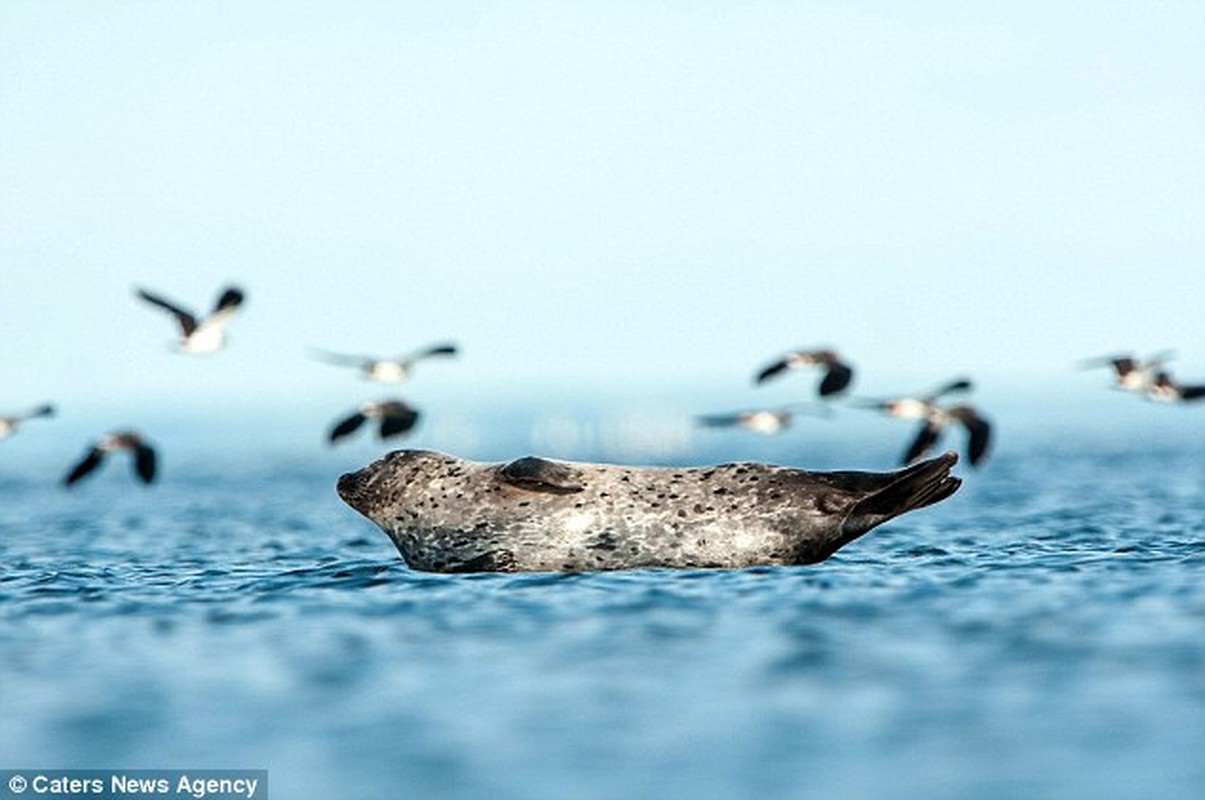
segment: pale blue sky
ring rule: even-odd
[[[185,388],[212,403],[328,401],[362,389],[333,367],[306,360],[305,346],[388,354],[449,337],[466,348],[459,362],[427,365],[415,382],[493,402],[554,382],[572,391],[727,380],[733,398],[763,362],[792,345],[835,344],[859,365],[863,391],[904,391],[965,371],[1000,387],[1019,374],[1067,376],[1075,359],[1119,349],[1178,349],[1184,379],[1205,379],[1205,4],[1197,2],[431,2],[73,2],[0,0],[0,357],[2,410],[39,402],[123,404],[147,392],[177,398]],[[227,280],[245,285],[250,299],[227,351],[202,362],[170,353],[171,321],[131,297],[137,283],[203,308]]]

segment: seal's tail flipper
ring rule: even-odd
[[[951,451],[886,476],[887,480],[885,484],[854,504],[841,526],[845,543],[863,534],[882,523],[909,511],[936,503],[952,495],[961,485],[960,479],[950,475],[950,469],[958,460],[957,454]]]

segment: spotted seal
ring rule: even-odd
[[[433,451],[399,449],[338,480],[339,497],[387,532],[411,569],[438,572],[596,571],[648,567],[679,568],[740,568],[761,565],[799,565],[819,562],[871,529],[903,513],[941,501],[959,489],[961,481],[949,473],[958,456],[951,452],[894,472],[814,472],[756,463],[738,463],[692,468],[636,467],[556,461],[530,456],[506,463],[476,462]]]

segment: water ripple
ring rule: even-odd
[[[791,795],[802,775],[815,796],[1091,796],[1115,794],[1140,767],[1145,796],[1184,796],[1205,782],[1194,754],[1205,750],[1205,489],[1198,478],[1169,479],[1165,462],[1060,455],[986,470],[946,504],[884,526],[817,567],[706,571],[639,570],[613,574],[433,575],[408,571],[385,538],[345,510],[306,472],[225,480],[218,475],[190,491],[105,495],[48,501],[26,483],[0,485],[0,753],[14,763],[268,765],[291,796],[389,795],[399,785],[447,796]]]

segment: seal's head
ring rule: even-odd
[[[360,470],[342,475],[336,485],[337,494],[350,506],[365,516],[378,522],[375,512],[405,502],[408,487],[423,493],[433,480],[441,478],[456,478],[465,469],[466,461],[437,452],[421,450],[397,450],[383,456]]]

